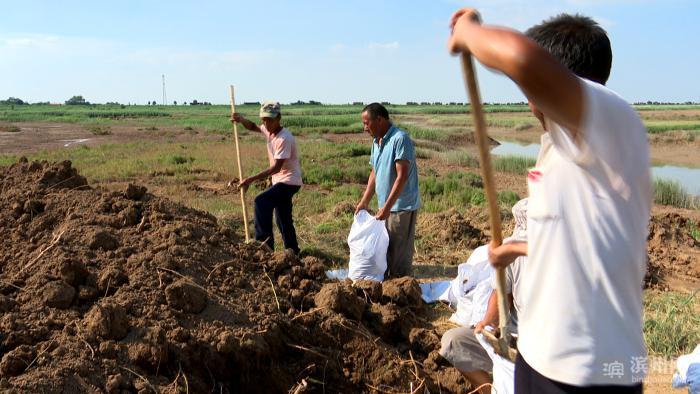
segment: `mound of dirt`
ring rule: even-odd
[[[141,186],[131,185],[120,193],[91,188],[69,163],[21,162],[0,170],[0,283],[0,392],[64,392],[149,393],[202,392],[245,393],[304,392],[405,392],[425,386],[432,392],[465,392],[466,382],[437,355],[439,336],[426,322],[417,282],[406,278],[379,283],[326,281],[324,262],[310,255],[300,260],[293,254],[269,251],[259,244],[244,244],[231,229],[220,226],[213,216],[153,195]]]
[[[428,234],[433,235],[436,242],[443,244],[453,245],[457,248],[468,249],[474,249],[490,241],[484,231],[477,226],[483,226],[487,225],[482,218],[477,218],[467,219],[459,212],[452,208],[451,210],[433,215],[419,215],[419,220],[420,234]]]
[[[648,247],[649,268],[645,280],[646,286],[654,286],[667,287],[667,281],[669,277],[677,277],[689,282],[697,282],[700,277],[700,243],[691,234],[689,219],[677,213],[667,213],[652,215],[649,226]]]

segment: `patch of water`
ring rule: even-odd
[[[527,157],[536,158],[538,154],[540,148],[540,144],[520,144],[513,142],[504,141],[500,141],[501,144],[492,149],[491,152],[494,155],[498,155],[503,156],[508,155],[523,156]]]
[[[689,193],[695,195],[700,195],[700,168],[695,168],[666,165],[662,165],[652,166],[652,174],[654,178],[676,181]],[[510,155],[523,156],[532,158],[536,158],[540,148],[540,144],[520,144],[516,142],[508,141],[498,141],[502,144],[491,150],[491,154],[499,156]]]
[[[652,166],[652,173],[654,178],[670,180],[678,182],[689,193],[695,195],[700,195],[700,169],[696,168],[681,167],[666,165]]]
[[[64,147],[69,147],[70,145],[77,144],[81,144],[86,142],[90,140],[91,139],[73,139],[71,140],[61,140],[61,142],[66,142],[64,145]]]

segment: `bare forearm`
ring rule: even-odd
[[[247,130],[254,131],[260,131],[258,126],[253,122],[245,118],[241,117],[240,122]]]
[[[581,118],[582,94],[578,79],[548,52],[533,40],[516,31],[500,27],[484,26],[472,20],[460,17],[454,27],[449,45],[452,52],[465,52],[470,53],[486,66],[504,73],[516,83],[531,102],[543,113],[554,121],[570,130],[572,134],[576,134]]]
[[[518,257],[522,256],[526,256],[528,253],[528,243],[526,242],[514,242],[503,245],[509,250],[509,252],[513,255],[514,255]]]
[[[488,300],[487,309],[484,316],[482,321],[485,322],[485,325],[490,325],[493,327],[497,327],[498,323],[499,315],[498,309],[497,292],[493,290]]]
[[[277,173],[281,170],[282,166],[282,165],[275,164],[267,169],[257,174],[250,177],[248,178],[252,181],[255,181],[260,179],[264,179],[273,175]]]
[[[369,177],[366,189],[360,202],[364,205],[368,205],[373,196],[375,192],[375,175],[373,169]]]
[[[489,260],[492,265],[497,268],[504,268],[515,261],[518,257],[527,255],[528,251],[528,244],[525,242],[513,242],[496,246],[493,242],[489,244]]]

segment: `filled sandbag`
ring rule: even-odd
[[[355,215],[347,241],[350,251],[349,271],[348,277],[354,281],[363,280],[383,281],[385,272],[387,267],[387,252],[389,241],[389,237],[385,225],[385,221],[381,221],[376,219],[366,211],[362,210]]]

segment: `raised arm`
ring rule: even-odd
[[[451,21],[452,33],[448,42],[448,48],[451,53],[470,53],[484,65],[504,73],[518,85],[531,103],[547,117],[568,130],[577,141],[583,112],[583,91],[578,77],[561,64],[541,46],[521,33],[505,28],[481,25],[477,11],[470,9],[461,9],[454,14]]]
[[[231,118],[232,123],[233,122],[238,122],[242,124],[245,128],[251,131],[254,131],[261,132],[261,130],[258,125],[244,117],[239,113],[234,113]]]

